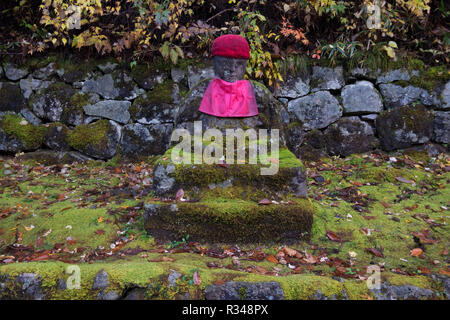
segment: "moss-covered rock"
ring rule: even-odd
[[[47,130],[44,137],[44,144],[51,149],[55,150],[60,151],[70,150],[71,148],[67,141],[70,130],[67,126],[63,124],[58,122],[54,122],[47,126]]]
[[[178,108],[174,103],[174,85],[172,81],[167,81],[162,84],[157,84],[153,90],[149,91],[135,99],[129,111],[133,120],[143,124],[170,123],[174,123]]]
[[[96,67],[97,61],[91,60],[87,63],[84,61],[79,61],[79,58],[72,56],[67,57],[69,58],[58,59],[55,61],[57,70],[58,68],[58,73],[60,77],[64,82],[68,83],[72,83],[84,80],[89,74],[95,71]]]
[[[29,103],[32,107],[35,114],[42,119],[45,119],[54,122],[61,121],[61,116],[64,110],[71,107],[71,97],[77,92],[72,87],[63,82],[55,82],[50,85],[46,88],[37,93],[31,97]]]
[[[149,233],[158,239],[178,239],[187,235],[191,238],[205,242],[238,242],[242,243],[281,242],[290,242],[309,239],[313,218],[313,210],[309,200],[300,200],[294,204],[283,204],[258,205],[258,203],[241,200],[223,199],[217,199],[213,201],[192,203],[179,202],[172,204],[151,204],[146,207],[144,215],[146,222],[146,228]]]
[[[301,145],[297,148],[293,150],[296,156],[303,160],[312,161],[316,161],[322,157],[326,156],[326,141],[324,135],[319,129],[315,129],[310,131],[306,132],[304,139]]]
[[[94,104],[100,101],[100,97],[97,94],[93,93],[76,92],[73,96],[70,97],[69,103],[64,109],[61,114],[61,122],[72,126],[76,126],[84,123],[87,117],[84,111],[83,107],[90,104]]]
[[[406,106],[398,107],[388,111],[382,112],[376,120],[376,127],[382,148],[388,151],[409,147],[415,144],[425,143],[431,139],[433,131],[433,113],[422,105],[418,105],[414,106]]]
[[[29,123],[22,117],[13,113],[8,113],[0,116],[0,128],[1,144],[0,150],[14,152],[24,150],[35,150],[40,147],[44,139],[44,136],[47,130],[44,126],[36,126]]]
[[[303,233],[309,230],[313,212],[298,206],[306,204],[306,178],[303,165],[287,148],[281,148],[279,152],[257,157],[256,164],[250,164],[246,157],[246,162],[209,164],[204,163],[196,164],[198,160],[193,153],[182,153],[180,157],[192,159],[194,164],[184,164],[172,162],[178,155],[171,156],[175,148],[170,148],[155,164],[155,169],[153,174],[155,194],[165,196],[172,196],[182,187],[186,196],[192,199],[202,199],[198,202],[180,203],[179,207],[154,203],[155,214],[147,214],[148,230],[158,237],[175,239],[185,232],[203,241],[221,242],[245,241],[291,241],[305,239]],[[280,200],[279,204],[257,205],[263,198]],[[300,203],[293,203],[286,198],[290,192]],[[267,234],[262,234],[264,229],[269,230]],[[271,171],[267,174],[264,170]]]
[[[23,95],[19,86],[11,83],[5,82],[0,87],[0,112],[12,111],[18,113],[25,107],[25,99]]]
[[[106,159],[110,158],[115,155],[121,134],[121,130],[120,126],[110,120],[102,119],[93,123],[76,126],[74,130],[69,132],[67,138],[68,144],[75,149],[87,155],[95,158]]]
[[[440,66],[435,66],[427,68],[422,71],[419,76],[413,76],[409,82],[413,85],[419,87],[426,89],[431,93],[435,88],[441,84],[445,83],[450,80],[450,71],[447,65],[442,65]]]
[[[172,149],[170,149],[155,163],[154,184],[157,194],[170,194],[181,188],[188,190],[195,188],[203,188],[208,187],[212,184],[220,184],[230,181],[233,186],[243,186],[245,185],[254,186],[262,190],[266,189],[275,192],[284,192],[291,191],[298,195],[306,196],[305,176],[303,164],[286,148],[281,148],[277,154],[270,154],[265,158],[260,157],[256,159],[257,164],[250,164],[247,157],[245,163],[239,163],[222,165],[218,164],[195,164],[196,161],[202,159],[197,159],[191,154],[186,155],[182,153],[182,157],[191,157],[191,164],[172,164]]]
[[[159,124],[145,125],[138,123],[125,125],[123,128],[122,137],[120,144],[120,152],[124,157],[137,160],[146,158],[151,155],[160,155],[164,153],[169,146],[170,136],[172,132],[173,126],[172,124]]]
[[[62,111],[61,116],[61,122],[70,125],[74,126],[82,124],[84,121],[86,116],[85,115],[82,106],[89,104],[87,98],[87,94],[81,93],[75,93],[70,99],[70,104]]]
[[[161,66],[156,63],[149,65],[143,64],[139,64],[133,67],[131,72],[131,76],[139,85],[141,87],[146,90],[152,90],[155,86],[164,82],[168,78],[167,69],[167,65]],[[158,68],[162,66],[164,68]]]
[[[374,135],[374,132],[371,126],[366,122],[361,121],[358,117],[346,117],[341,119],[331,125],[325,130],[324,134],[327,150],[330,155],[334,155],[347,156],[354,153],[361,153],[376,149],[378,142]]]

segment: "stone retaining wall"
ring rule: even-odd
[[[23,67],[5,62],[0,70],[0,153],[9,154],[47,149],[79,159],[109,159],[118,154],[131,159],[161,154],[167,149],[178,109],[187,93],[201,80],[213,77],[213,67],[207,63],[189,65],[185,68],[157,68],[138,65],[130,70],[129,65],[106,61],[81,65],[74,65],[67,62],[54,61],[47,64],[39,63]],[[433,142],[446,145],[450,142],[450,90],[449,71],[444,69],[430,82],[420,81],[430,76],[427,68],[423,71],[398,69],[385,72],[360,69],[346,70],[341,66],[334,68],[315,66],[308,73],[288,77],[277,94],[278,99],[284,104],[283,119],[287,131],[288,147],[301,159],[325,154],[345,156],[379,148],[389,151]]]

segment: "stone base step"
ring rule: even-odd
[[[157,241],[178,240],[185,238],[189,235],[189,240],[212,243],[290,243],[305,240],[309,240],[313,221],[313,207],[308,199],[298,199],[284,203],[262,205],[257,202],[237,199],[211,198],[213,199],[193,202],[174,201],[170,203],[156,202],[147,204],[144,209],[145,228],[149,235],[153,236]]]
[[[160,196],[173,197],[177,191],[181,188],[185,190],[209,190],[216,187],[241,186],[251,186],[263,190],[273,192],[290,192],[297,196],[306,197],[306,179],[304,167],[301,161],[294,156],[288,149],[285,148],[280,150],[277,159],[270,159],[269,164],[250,164],[246,163],[226,164],[174,164],[170,159],[170,150],[156,162],[153,177],[153,183],[156,195]],[[270,167],[270,171],[263,171]]]

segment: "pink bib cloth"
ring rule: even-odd
[[[219,117],[248,117],[258,115],[258,109],[253,89],[249,80],[241,80],[231,83],[215,77],[208,86],[203,97],[201,104],[198,110],[207,114]]]

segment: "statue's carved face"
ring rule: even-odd
[[[247,61],[246,59],[239,59],[217,56],[213,57],[215,76],[225,81],[230,82],[235,82],[243,79],[246,71]]]

